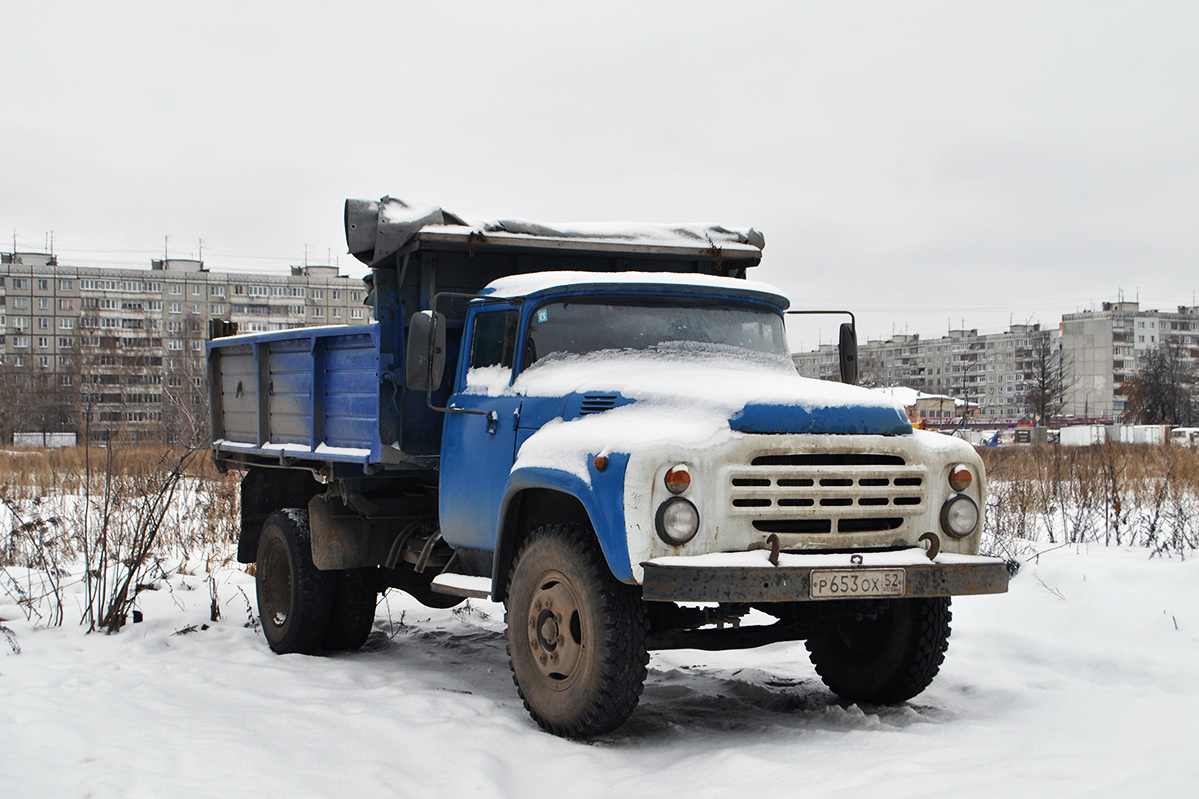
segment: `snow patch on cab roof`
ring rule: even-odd
[[[679,286],[683,287],[717,289],[721,291],[755,295],[770,301],[784,309],[790,305],[789,300],[774,286],[762,282],[693,273],[629,272],[606,273],[562,271],[558,272],[543,272],[510,276],[495,280],[480,291],[480,296],[500,298],[513,298],[527,296],[538,292],[565,287],[588,285],[603,286],[616,285]]]

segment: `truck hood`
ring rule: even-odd
[[[905,411],[887,395],[853,386],[798,376],[789,358],[755,353],[695,350],[663,356],[659,353],[601,353],[542,362],[520,375],[508,391],[526,396],[521,426],[539,427],[554,417],[569,420],[632,404],[708,424],[717,420],[734,432],[766,434],[779,433],[858,434],[900,435],[912,432]]]

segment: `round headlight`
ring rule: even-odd
[[[978,507],[973,500],[964,495],[956,495],[948,500],[941,509],[940,520],[942,529],[948,534],[956,538],[963,538],[973,533],[979,523],[980,515]]]
[[[660,538],[670,546],[682,545],[693,538],[698,531],[700,519],[696,507],[689,501],[680,497],[674,497],[661,504],[656,515],[656,530]]]
[[[969,488],[973,480],[972,474],[966,466],[962,465],[958,465],[950,472],[948,480],[952,489],[957,492],[963,492]]]

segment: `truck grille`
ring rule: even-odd
[[[927,475],[923,466],[906,464],[903,458],[895,455],[866,453],[812,453],[808,454],[766,455],[753,458],[749,465],[729,469],[727,486],[731,515],[750,519],[754,528],[760,532],[801,534],[864,533],[902,530],[911,518],[925,514],[925,489]]]

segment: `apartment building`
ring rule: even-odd
[[[919,334],[901,334],[884,341],[872,340],[859,345],[859,383],[872,387],[905,386],[927,393],[953,397],[978,407],[978,416],[995,421],[1015,421],[1027,415],[1026,394],[1042,361],[1058,358],[1061,346],[1057,330],[1042,330],[1039,324],[1010,325],[1006,332],[980,335],[977,329],[950,330],[947,335],[936,339],[922,339]],[[837,346],[824,344],[818,350],[794,355],[798,371],[805,376],[836,380],[839,374]]]
[[[149,269],[118,269],[63,265],[51,254],[14,252],[0,254],[0,432],[10,442],[13,432],[78,432],[81,441],[85,431],[96,441],[118,435],[133,440],[176,439],[193,436],[207,423],[204,346],[209,319],[237,322],[240,332],[269,331],[308,325],[361,324],[372,320],[363,280],[340,275],[336,266],[296,266],[284,274],[213,272],[197,259],[152,260]]]
[[[1067,415],[1117,418],[1128,409],[1128,399],[1124,392],[1124,383],[1136,373],[1139,358],[1148,350],[1165,345],[1178,347],[1181,357],[1193,363],[1199,363],[1199,306],[1178,306],[1177,311],[1141,310],[1139,302],[1102,302],[1099,309],[1063,315],[1062,321],[1063,352],[1073,371],[1074,381],[1065,409]]]

